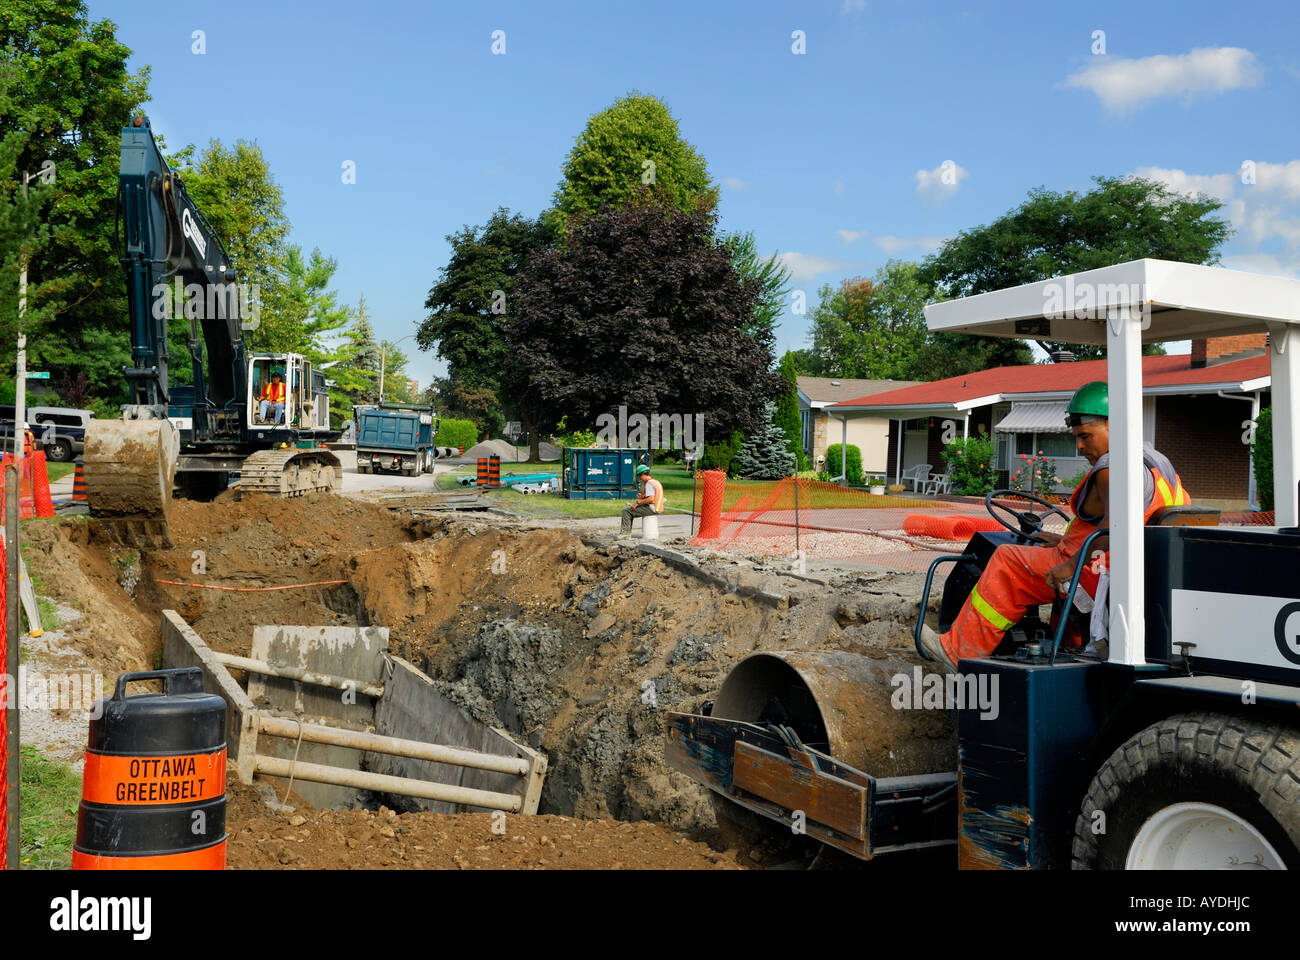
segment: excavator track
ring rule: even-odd
[[[258,451],[244,460],[238,487],[240,494],[263,493],[278,497],[291,497],[319,491],[326,492],[340,488],[342,483],[342,465],[336,455],[324,449],[283,449]]]
[[[171,493],[179,451],[179,434],[168,420],[91,420],[86,426],[84,458],[85,489],[90,513],[115,542],[140,549],[165,549],[174,545],[170,527]]]

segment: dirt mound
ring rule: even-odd
[[[490,812],[448,816],[429,813],[398,814],[391,810],[320,811],[305,807],[280,811],[269,808],[256,789],[233,782],[229,785],[227,820],[231,824],[227,850],[229,869],[467,869],[741,869],[734,852],[718,853],[659,824],[576,819],[555,815],[494,817]]]
[[[558,461],[561,457],[561,451],[559,447],[554,444],[542,441],[539,445],[539,456],[542,461]]]
[[[519,458],[519,450],[504,439],[491,439],[479,443],[465,451],[464,457],[469,458],[489,457],[494,456],[500,457],[502,461],[514,461]]]

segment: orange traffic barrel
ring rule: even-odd
[[[489,486],[489,475],[488,458],[481,457],[477,459],[477,467],[476,482],[479,487]]]
[[[98,700],[92,710],[72,868],[87,870],[180,869],[224,869],[226,854],[226,704],[221,697],[203,692],[203,672],[197,667],[120,674],[112,697]],[[161,678],[164,692],[124,695],[128,682]]]
[[[490,456],[488,459],[488,485],[492,487],[500,487],[500,456]]]
[[[73,501],[86,501],[85,482],[83,464],[81,460],[77,460],[75,467],[73,489],[73,493],[72,497]]]

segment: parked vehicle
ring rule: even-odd
[[[52,407],[30,407],[27,412],[28,423],[38,442],[44,448],[48,461],[65,462],[73,460],[84,453],[85,428],[94,415],[93,411],[81,409]]]
[[[438,451],[433,446],[433,439],[438,430],[438,419],[432,406],[386,402],[379,405],[355,407],[357,471],[361,474],[387,470],[412,476],[433,470]]]

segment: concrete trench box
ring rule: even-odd
[[[487,809],[536,814],[547,763],[545,755],[476,718],[441,694],[425,674],[389,650],[387,627],[254,626],[249,658],[212,651],[175,610],[162,611],[165,667],[198,666],[203,670],[205,689],[221,696],[227,703],[227,747],[232,769],[245,784],[260,776],[281,792],[289,786],[307,803],[322,808],[374,807],[382,803],[396,810],[453,813]],[[248,670],[247,690],[234,680],[230,669]]]

